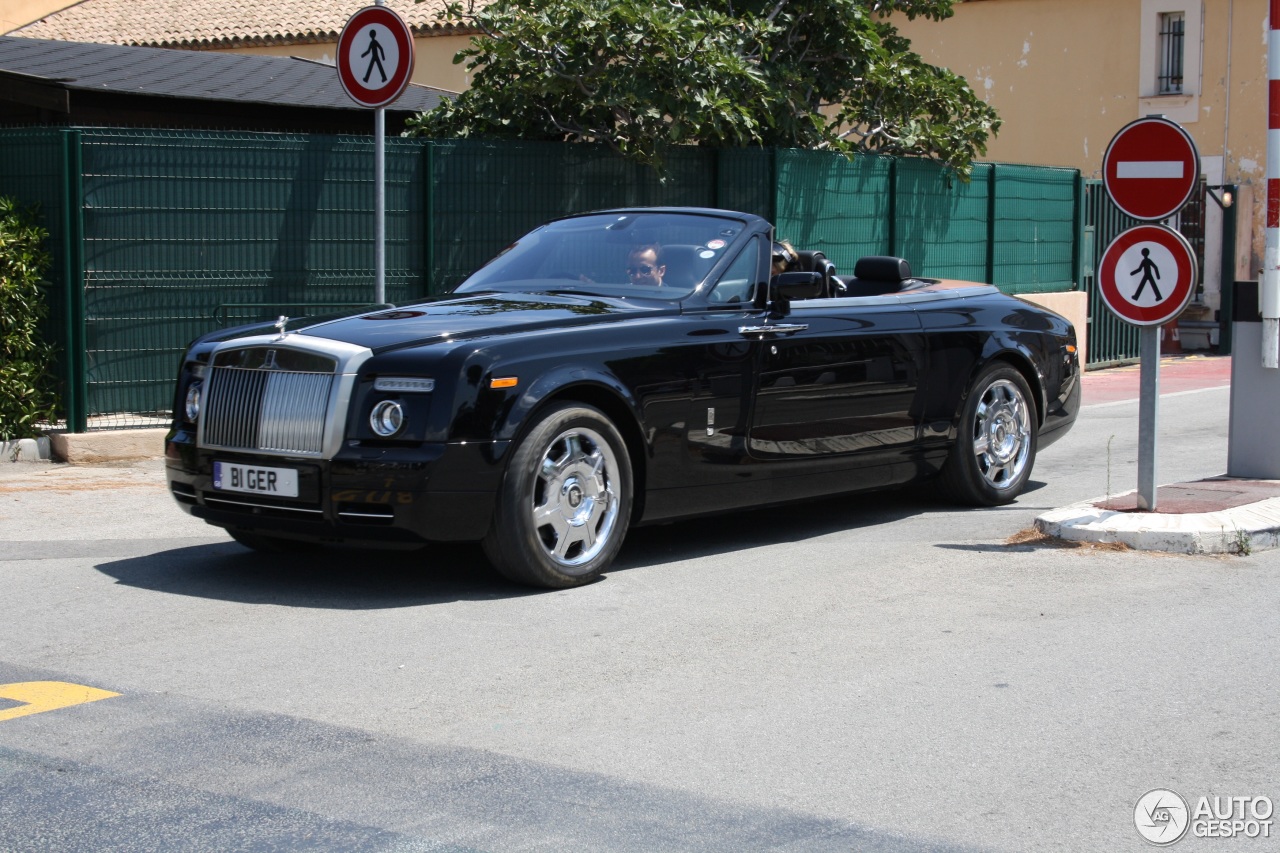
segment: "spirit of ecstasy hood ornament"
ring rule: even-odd
[[[290,333],[286,330],[286,326],[289,319],[286,315],[280,315],[274,325],[278,332],[281,339],[282,339]]]

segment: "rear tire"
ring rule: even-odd
[[[956,442],[942,472],[942,486],[955,500],[972,505],[993,506],[1010,503],[1020,495],[1029,479],[1035,461],[1038,439],[1038,424],[1030,387],[1020,372],[1006,363],[993,363],[980,373],[965,401]]]
[[[569,588],[592,582],[609,566],[619,550],[629,525],[632,502],[632,470],[623,439],[605,415],[593,407],[574,403],[557,404],[538,416],[514,448],[501,485],[492,524],[482,543],[485,553],[500,573],[514,582],[549,588]]]

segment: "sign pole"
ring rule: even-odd
[[[381,107],[375,109],[375,279],[375,290],[374,301],[380,304],[385,303],[385,279],[386,259],[385,236],[385,109]]]
[[[375,0],[375,5],[362,8],[350,17],[339,36],[336,52],[336,61],[339,81],[346,92],[357,104],[374,110],[374,302],[386,303],[385,106],[400,96],[411,79],[414,65],[414,43],[412,31],[395,12],[385,7],[385,0]]]
[[[385,112],[383,106],[375,108],[375,291],[374,302],[381,304],[385,302],[385,152],[384,146],[385,130]],[[385,0],[375,0],[375,6],[380,7],[384,5]]]
[[[1280,0],[1271,0],[1269,7],[1268,63],[1269,67],[1269,111],[1266,184],[1267,190],[1264,266],[1260,292],[1260,304],[1262,320],[1261,366],[1266,369],[1280,368],[1280,138],[1280,95],[1277,91],[1277,84],[1280,80]]]
[[[1140,383],[1137,510],[1152,512],[1157,510],[1157,454],[1161,325],[1178,317],[1193,295],[1198,274],[1196,256],[1184,236],[1156,222],[1172,216],[1187,203],[1200,178],[1199,154],[1192,139],[1181,126],[1160,117],[1150,117],[1129,123],[1114,136],[1104,156],[1103,181],[1110,198],[1123,213],[1148,223],[1132,227],[1115,238],[1103,254],[1097,277],[1102,298],[1114,314],[1140,327]]]
[[[1138,482],[1137,506],[1139,510],[1156,511],[1157,507],[1156,471],[1161,327],[1153,325],[1147,325],[1140,328],[1140,372]]]

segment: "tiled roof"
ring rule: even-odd
[[[358,0],[341,3],[334,0],[85,0],[12,32],[8,35],[69,41],[195,49],[324,42],[334,42],[351,15],[364,4]],[[445,25],[436,17],[447,0],[389,0],[384,4],[402,17],[416,35],[449,34],[468,31]]]
[[[112,45],[73,43],[26,38],[0,37],[0,83],[8,73],[70,89],[92,92],[331,109],[361,109],[346,95],[333,66],[292,58]],[[393,106],[394,110],[419,111],[432,109],[452,93],[419,85],[410,85]]]

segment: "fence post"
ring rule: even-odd
[[[988,284],[995,284],[996,228],[997,196],[997,175],[998,165],[993,163],[988,173],[987,227],[986,278]]]
[[[435,260],[436,256],[434,216],[435,188],[435,176],[434,171],[435,161],[434,152],[435,144],[433,139],[426,139],[424,143],[424,213],[423,218],[424,240],[424,262],[425,296],[435,295]]]
[[[778,200],[780,189],[780,170],[779,166],[780,150],[774,146],[771,150],[770,163],[770,183],[771,187],[770,198],[770,207],[767,217],[776,230],[779,205]]]
[[[888,197],[888,245],[887,254],[891,256],[897,256],[897,202],[898,192],[897,173],[898,157],[890,158],[889,166],[888,185],[889,190]]]
[[[1235,252],[1238,218],[1238,208],[1235,204],[1222,208],[1222,241],[1220,286],[1219,331],[1219,341],[1218,354],[1231,355],[1233,345],[1233,326],[1235,283],[1236,277]],[[1224,193],[1230,193],[1233,198],[1239,198],[1238,186],[1228,185],[1222,188]]]
[[[1084,197],[1084,176],[1078,172],[1074,184],[1074,201],[1076,226],[1074,230],[1072,256],[1072,276],[1074,290],[1084,290],[1083,275],[1083,258],[1085,227],[1086,227]]]
[[[66,314],[64,320],[65,364],[66,410],[67,430],[72,433],[84,433],[87,429],[85,354],[83,211],[83,166],[80,130],[63,130],[62,135],[63,235],[64,302]]]

